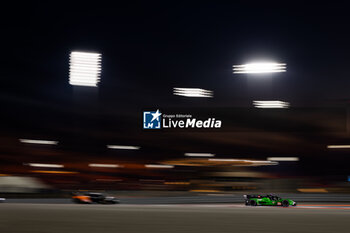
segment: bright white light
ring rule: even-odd
[[[131,146],[115,145],[107,145],[107,148],[112,149],[117,149],[132,150],[137,150],[141,148],[138,146]]]
[[[267,160],[272,161],[299,161],[299,158],[297,157],[268,157]]]
[[[206,153],[185,153],[185,156],[194,157],[214,157],[215,155],[216,154]]]
[[[19,139],[19,141],[23,143],[34,144],[39,144],[50,145],[54,145],[58,144],[58,141],[54,141],[42,140],[24,139]]]
[[[57,164],[49,164],[33,163],[28,163],[27,165],[34,167],[39,167],[54,168],[63,168],[64,166],[65,165]]]
[[[172,165],[165,165],[151,164],[146,164],[145,167],[148,168],[174,168],[174,166]]]
[[[70,73],[69,71],[70,78],[69,82],[71,85],[84,86],[92,86],[96,87],[100,80],[101,68],[101,54],[97,53],[77,52],[71,52],[70,57]]]
[[[197,88],[174,88],[173,90],[173,94],[176,95],[188,97],[201,97],[212,98],[213,96],[213,91]]]
[[[346,149],[350,148],[350,145],[328,145],[327,148],[332,149]]]
[[[287,102],[281,101],[253,101],[253,103],[254,107],[259,108],[287,108],[291,105]]]
[[[116,164],[89,164],[90,167],[94,167],[107,168],[116,168],[121,167],[120,165]]]
[[[240,65],[233,65],[233,73],[238,73],[236,74],[243,73],[252,73],[256,74],[263,73],[271,73],[282,72],[286,72],[286,65],[287,64],[283,63],[263,62],[261,63],[252,63]]]

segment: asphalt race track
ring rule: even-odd
[[[156,196],[148,195],[145,192],[144,195],[135,195],[135,192],[131,192],[127,193],[123,192],[119,192],[111,196],[116,196],[122,204],[207,204],[212,203],[210,204],[224,203],[228,204],[237,203],[244,203],[243,194],[221,194],[191,195],[187,195],[179,194],[175,196],[169,196],[169,192],[162,196]],[[345,202],[350,203],[350,195],[344,194],[281,194],[279,195],[285,198],[290,198],[298,203],[305,202],[334,203]],[[35,198],[31,199],[27,198],[9,198],[5,201],[8,203],[33,203],[56,204],[68,204],[72,203],[71,198]]]
[[[292,232],[309,232],[320,233],[327,232],[334,233],[349,232],[350,222],[350,205],[332,204],[311,204],[288,208],[276,207],[249,207],[239,204],[145,204],[141,205],[136,204],[103,205],[55,204],[1,203],[0,208],[0,233],[44,233],[48,232],[53,233],[71,232],[78,233],[82,232],[87,233],[116,232],[121,233],[125,232],[132,233],[139,232],[166,233],[179,232],[183,233],[188,232],[214,233],[221,232],[267,232],[271,233]]]

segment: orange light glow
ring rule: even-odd
[[[53,171],[37,170],[33,170],[30,172],[37,173],[41,173],[56,174],[77,174],[80,172],[66,171]]]

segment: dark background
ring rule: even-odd
[[[182,158],[185,152],[214,152],[218,157],[264,159],[270,156],[300,156],[300,162],[291,169],[271,168],[274,173],[292,176],[324,176],[331,181],[333,176],[340,181],[345,181],[349,172],[349,153],[345,150],[330,151],[325,147],[330,144],[349,144],[347,116],[349,97],[349,55],[350,51],[349,16],[345,3],[289,4],[248,3],[184,2],[148,2],[110,5],[102,3],[48,3],[38,2],[5,4],[1,18],[1,47],[0,94],[1,117],[0,130],[0,173],[19,174],[26,172],[21,164],[25,162],[78,163],[82,161],[100,162],[127,161],[131,163],[158,162],[169,159]],[[242,118],[253,120],[238,125],[240,130],[228,129],[217,131],[145,131],[141,130],[142,112],[146,108],[150,110],[162,109],[195,108],[215,115],[218,108],[224,119],[223,125],[237,124]],[[74,50],[102,52],[102,72],[100,85],[96,89],[69,86],[69,53]],[[291,102],[290,112],[297,111],[307,115],[301,119],[306,125],[293,130],[293,120],[284,112],[279,119],[283,124],[267,123],[257,124],[254,119],[252,100],[281,100]],[[287,72],[264,76],[232,75],[232,64],[241,64],[256,60],[266,60],[287,63]],[[173,87],[197,87],[214,91],[214,98],[188,98],[171,95]],[[61,143],[56,147],[29,146],[18,143],[19,138],[57,140]],[[140,151],[108,151],[105,144],[131,145],[142,146]],[[247,113],[241,117],[231,117],[230,112],[244,109]],[[310,124],[317,124],[317,130],[308,128]],[[258,110],[264,114],[273,114],[268,110]],[[336,108],[338,118],[331,117]]]

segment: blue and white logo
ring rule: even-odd
[[[159,112],[159,108],[157,111],[147,111],[143,112],[143,128],[146,129],[161,129],[161,116],[163,114]]]

